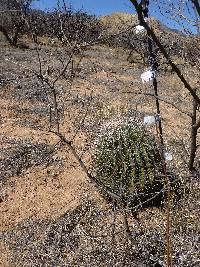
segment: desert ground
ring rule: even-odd
[[[127,242],[120,208],[114,209],[112,203],[106,200],[99,189],[87,176],[72,152],[51,129],[49,121],[49,89],[39,79],[39,62],[35,47],[30,41],[29,49],[14,48],[1,43],[0,58],[1,67],[0,78],[0,126],[0,181],[1,190],[0,201],[1,261],[0,266],[5,267],[23,266],[27,267],[46,266],[52,267],[91,266],[164,266],[165,234],[165,209],[152,207],[138,212],[139,222],[128,212],[128,223],[134,238],[134,243]],[[121,48],[117,48],[97,44],[82,50],[82,57],[78,54],[74,56],[74,77],[70,80],[70,72],[64,77],[60,78],[56,85],[60,114],[60,131],[68,140],[72,140],[77,152],[90,170],[92,168],[91,157],[95,141],[101,128],[113,121],[117,121],[127,116],[135,118],[141,122],[144,116],[155,114],[155,98],[146,94],[151,93],[153,89],[151,83],[142,83],[140,77],[145,68],[141,63],[129,63],[127,52]],[[173,156],[173,160],[168,163],[168,168],[173,170],[182,182],[186,192],[179,201],[174,201],[172,205],[172,237],[174,266],[199,266],[198,250],[199,218],[199,182],[197,177],[189,173],[185,167],[188,156],[191,120],[187,115],[191,110],[191,98],[175,74],[169,69],[161,70],[157,73],[159,97],[175,104],[178,109],[164,101],[160,101],[165,144],[167,148]],[[40,45],[43,71],[47,66],[52,80],[61,67],[61,59],[65,60],[68,56],[67,49],[58,44],[51,45],[45,39]],[[180,60],[181,69],[194,87],[198,81],[198,74]],[[149,130],[155,135],[155,128],[149,125]]]

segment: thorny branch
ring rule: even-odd
[[[147,33],[148,34],[150,35],[152,39],[158,47],[163,55],[166,59],[169,64],[175,72],[181,81],[184,85],[186,89],[190,92],[191,96],[196,100],[199,105],[200,103],[200,98],[197,94],[195,88],[194,90],[185,78],[178,67],[177,66],[171,59],[169,55],[162,44],[161,43],[154,32],[148,25],[148,24],[144,19],[142,11],[141,2],[139,5],[137,1],[138,0],[130,0],[134,6],[137,12],[138,17],[140,24],[141,25],[146,29]]]
[[[179,107],[173,102],[167,99],[160,96],[156,96],[155,94],[151,93],[139,92],[135,92],[135,93],[132,91],[124,91],[123,93],[133,94],[135,95],[139,95],[150,96],[156,98],[162,102],[166,103],[166,104],[170,105],[182,113],[186,115],[191,118],[192,118],[192,113],[190,113],[186,111],[183,110]]]
[[[194,5],[197,11],[199,16],[200,16],[200,5],[198,0],[192,0],[192,2]]]

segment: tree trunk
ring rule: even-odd
[[[189,170],[192,171],[194,170],[194,161],[196,156],[197,146],[197,137],[198,127],[199,129],[197,122],[197,109],[198,105],[196,100],[193,97],[193,112],[192,117],[191,134],[191,138],[190,153],[189,166]]]
[[[13,41],[11,37],[9,35],[6,29],[1,25],[0,26],[0,30],[6,38],[10,45],[13,45]]]

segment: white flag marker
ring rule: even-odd
[[[155,117],[153,116],[145,116],[144,119],[144,124],[150,125],[151,124],[155,123]]]
[[[155,79],[155,71],[149,70],[141,74],[141,78],[143,83],[151,81],[154,77]]]
[[[164,153],[165,160],[168,161],[172,161],[173,157],[169,152],[165,152],[167,153]]]
[[[144,32],[145,28],[143,26],[139,25],[138,24],[135,28],[135,30],[136,34]]]

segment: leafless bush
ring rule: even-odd
[[[102,125],[106,122],[113,120],[115,114],[106,110],[107,100],[101,94],[94,96],[92,90],[87,94],[83,92],[73,90],[73,85],[76,78],[83,81],[88,71],[91,73],[96,71],[91,64],[82,64],[87,51],[91,44],[100,41],[101,29],[96,18],[89,16],[82,12],[75,13],[64,8],[51,13],[34,12],[25,19],[35,43],[34,53],[37,57],[37,66],[33,72],[42,87],[38,90],[45,95],[43,99],[39,93],[37,99],[44,102],[44,114],[49,120],[49,131],[60,139],[59,143],[63,150],[67,147],[90,180],[102,194],[108,202],[100,207],[99,203],[83,202],[81,206],[54,220],[35,221],[31,219],[18,225],[11,231],[5,231],[2,236],[4,241],[12,251],[14,264],[21,266],[112,266],[165,266],[165,240],[166,236],[165,229],[166,224],[168,242],[170,233],[173,241],[173,262],[175,266],[189,266],[198,264],[197,253],[198,238],[196,236],[198,229],[191,223],[191,228],[187,227],[196,217],[198,205],[195,192],[197,184],[194,178],[194,171],[188,181],[184,175],[188,175],[186,164],[183,173],[179,170],[178,180],[185,191],[179,191],[182,196],[177,200],[173,197],[168,187],[168,180],[164,182],[168,193],[166,200],[167,217],[163,209],[150,209],[144,210],[139,213],[140,220],[136,220],[136,216],[110,192],[97,183],[93,174],[90,170],[90,161],[85,157],[85,153],[90,160],[92,143],[97,136]],[[136,1],[132,1],[136,7],[140,21],[147,31],[148,35],[138,37],[134,31],[123,33],[110,42],[106,35],[105,44],[121,46],[125,49],[137,51],[144,59],[144,63],[148,65],[149,53],[162,54],[185,87],[191,96],[193,108],[192,112],[185,110],[169,95],[161,96],[158,91],[134,91],[131,105],[139,94],[155,98],[156,104],[162,102],[174,107],[192,120],[191,134],[192,140],[190,169],[193,170],[197,147],[197,135],[199,127],[198,120],[199,94],[188,81],[177,65],[171,60],[171,56],[180,55],[179,49],[173,46],[180,44],[184,45],[184,41],[176,40],[171,47],[171,40],[165,40],[166,36],[162,35],[158,37],[143,19],[143,14],[140,14],[141,3],[137,5]],[[26,146],[4,161],[6,168],[10,166],[15,172],[5,171],[6,175],[20,174],[23,169],[41,163],[41,155],[45,162],[51,162],[51,150],[42,145],[38,147],[32,146]],[[48,45],[44,50],[37,41],[37,37],[45,35],[58,38],[64,47],[55,47]],[[109,100],[127,85],[127,83],[120,82],[120,86],[108,86],[112,94]],[[184,46],[184,58],[196,57],[195,52],[191,52],[191,42],[188,46]],[[157,47],[147,51],[148,43],[147,37],[152,39]],[[95,80],[94,85],[98,85],[99,81],[107,85],[109,84],[104,75],[102,80]],[[19,109],[29,114],[36,111],[27,109]],[[179,150],[183,149],[184,142],[179,142]],[[180,155],[176,155],[181,161],[186,149]],[[157,106],[157,113],[162,113],[162,109]],[[174,142],[173,144],[174,152],[178,152]],[[102,66],[102,73],[109,70]],[[108,60],[110,51],[106,46]],[[162,143],[158,142],[162,154]],[[157,136],[158,140],[161,134],[158,130]],[[165,168],[164,178],[168,178]],[[54,30],[52,35],[50,31],[51,26]],[[174,220],[171,228],[170,219]],[[198,43],[194,43],[195,50]],[[190,216],[191,210],[195,213]],[[157,85],[153,83],[155,90]],[[131,82],[129,88],[133,87]],[[120,116],[124,118],[121,111]],[[17,163],[15,167],[13,160]],[[174,202],[178,202],[177,207]],[[90,75],[88,79],[92,79]]]
[[[48,12],[46,13],[41,11],[33,10],[32,11],[29,17],[30,21],[30,25],[35,36],[48,36],[52,38],[58,38],[63,44],[68,45],[76,41],[78,44],[89,43],[97,39],[100,35],[102,31],[102,26],[96,17],[88,14],[82,11],[74,11],[70,8],[66,9],[58,9],[52,12]]]
[[[9,43],[13,46],[17,46],[18,42],[20,36],[27,32],[25,17],[27,14],[29,10],[32,0],[23,0],[19,1],[15,0],[1,0],[0,5],[0,30],[4,35]]]

